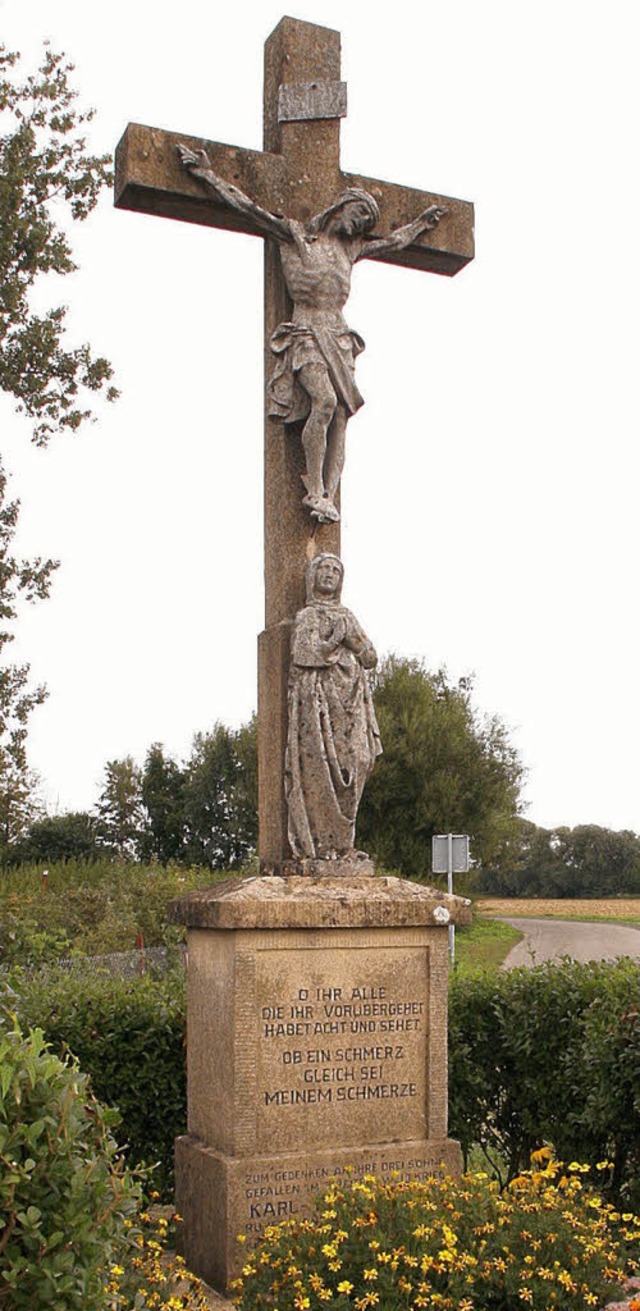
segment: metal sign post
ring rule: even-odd
[[[449,834],[432,836],[432,873],[437,874],[447,874],[447,889],[449,894],[453,894],[453,873],[468,873],[469,865],[469,835],[459,835]],[[455,925],[449,925],[448,931],[450,960],[453,967],[455,963]]]

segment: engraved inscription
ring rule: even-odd
[[[415,947],[407,949],[339,950],[327,954],[292,951],[259,953],[257,975],[258,999],[257,1083],[259,1140],[268,1151],[289,1146],[296,1131],[296,1110],[300,1120],[299,1132],[306,1145],[363,1146],[367,1143],[424,1137],[426,1122],[426,1087],[428,948]]]
[[[373,1149],[368,1159],[347,1165],[339,1163],[302,1165],[246,1171],[242,1189],[246,1207],[242,1231],[253,1237],[258,1237],[265,1225],[275,1223],[290,1216],[303,1216],[311,1213],[314,1198],[335,1178],[344,1184],[360,1179],[366,1176],[426,1179],[439,1168],[439,1155],[422,1152],[409,1155],[401,1147],[384,1151]]]

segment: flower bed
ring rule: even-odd
[[[528,1307],[538,1311],[598,1308],[620,1292],[640,1241],[640,1219],[628,1213],[623,1217],[588,1188],[584,1180],[589,1168],[574,1162],[566,1168],[542,1148],[532,1169],[513,1180],[504,1192],[483,1173],[467,1173],[459,1181],[442,1174],[423,1182],[381,1181],[369,1176],[342,1187],[335,1182],[325,1194],[322,1208],[314,1220],[293,1220],[267,1230],[260,1246],[249,1254],[241,1275],[232,1286],[236,1305],[244,1311],[315,1311],[329,1305],[333,1311],[397,1311],[403,1308],[449,1311],[507,1311]]]

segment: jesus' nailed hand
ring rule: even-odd
[[[279,325],[270,342],[277,361],[268,385],[269,414],[287,423],[303,422],[302,441],[306,463],[304,504],[315,521],[339,522],[335,499],[344,465],[346,422],[364,402],[355,382],[355,358],[364,348],[363,339],[346,325],[342,312],[350,291],[352,266],[362,258],[373,258],[404,249],[426,231],[433,229],[448,211],[433,204],[411,222],[384,239],[365,239],[380,217],[376,199],[364,190],[349,189],[332,205],[305,224],[267,212],[236,187],[215,174],[205,152],[177,146],[183,166],[211,192],[219,202],[251,218],[258,232],[278,242],[284,279],[293,304],[292,320]]]

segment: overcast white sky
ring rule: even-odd
[[[0,0],[1,39],[33,58],[44,38],[73,57],[83,102],[97,107],[91,138],[96,149],[112,149],[130,120],[260,149],[263,45],[284,12],[341,30],[350,111],[342,131],[344,168],[476,202],[477,259],[453,280],[369,263],[356,268],[347,319],[368,341],[357,374],[367,404],[350,425],[343,493],[345,596],[382,653],[392,651],[447,665],[452,677],[475,670],[477,706],[505,718],[528,769],[528,816],[542,825],[593,823],[640,830],[638,650],[638,321],[640,288],[636,5],[622,0],[593,4],[586,0],[402,0],[380,9],[358,0],[210,5],[191,0],[166,11],[146,0],[97,7],[78,0]],[[112,358],[123,396],[77,436],[58,438],[44,453],[29,446],[29,426],[0,398],[3,451],[23,506],[20,547],[62,559],[52,599],[30,612],[14,649],[50,687],[49,701],[32,719],[31,754],[53,808],[84,808],[95,802],[105,760],[131,753],[141,760],[153,740],[179,756],[218,718],[237,726],[255,707],[256,635],[262,624],[262,243],[256,239],[113,210],[107,197],[97,213],[74,233],[80,272],[51,291],[70,304],[73,336]]]

